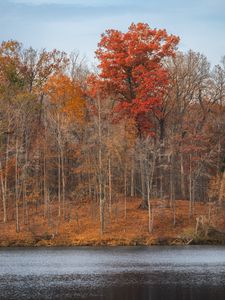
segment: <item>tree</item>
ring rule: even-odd
[[[82,93],[80,88],[78,84],[74,82],[67,76],[61,73],[59,73],[49,78],[44,90],[50,101],[50,107],[48,113],[51,119],[50,125],[56,133],[56,137],[58,149],[58,200],[59,206],[58,210],[59,218],[61,215],[61,196],[62,198],[62,207],[63,219],[65,216],[65,189],[66,185],[65,166],[65,142],[67,138],[66,133],[71,121],[81,124],[83,120],[84,114],[84,101],[82,97]],[[62,185],[62,191],[60,190]]]
[[[139,130],[143,129],[146,120],[145,115],[154,108],[160,105],[164,93],[164,89],[168,82],[167,72],[163,65],[163,60],[167,57],[174,56],[176,47],[180,39],[173,35],[168,35],[166,30],[151,29],[148,24],[140,23],[136,24],[132,23],[127,32],[123,33],[120,31],[111,29],[106,31],[102,36],[97,48],[96,55],[100,62],[99,67],[100,71],[99,80],[104,83],[104,88],[110,93],[116,97],[117,103],[116,110],[128,113],[130,117],[135,117]]]

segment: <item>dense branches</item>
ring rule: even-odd
[[[93,218],[100,216],[100,232],[103,233],[112,213],[112,204],[124,198],[123,216],[126,221],[127,199],[135,196],[143,198],[142,207],[148,208],[149,222],[148,227],[150,233],[154,226],[154,210],[151,204],[152,199],[161,198],[174,212],[173,224],[176,225],[176,199],[189,199],[189,218],[194,214],[194,201],[211,201],[221,205],[225,199],[224,173],[225,165],[225,70],[224,61],[212,70],[205,56],[191,51],[187,53],[176,52],[177,37],[167,34],[165,30],[152,29],[146,24],[132,24],[126,33],[110,29],[103,34],[96,53],[99,60],[99,74],[91,74],[81,59],[75,54],[70,56],[57,50],[49,52],[23,48],[21,44],[15,41],[3,42],[0,47],[0,174],[1,220],[6,223],[11,216],[12,210],[17,232],[21,223],[29,223],[30,215],[29,207],[43,207],[43,214],[49,223],[54,218],[60,221],[71,220],[70,207],[85,200],[91,204]],[[57,206],[57,216],[52,214],[51,206]]]

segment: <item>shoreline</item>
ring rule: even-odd
[[[0,243],[0,248],[14,248],[18,247],[25,248],[39,248],[46,247],[50,248],[63,247],[104,247],[138,247],[165,246],[169,247],[184,246],[202,246],[206,245],[217,246],[225,246],[225,241],[216,241],[211,239],[207,239],[203,241],[193,240],[187,243],[180,241],[182,240],[173,239],[163,240],[158,239],[153,241],[140,241],[132,240],[128,241],[124,240],[113,240],[109,241],[105,240],[96,240],[78,241],[80,240],[57,242],[51,241],[41,240],[37,242],[31,241],[19,241],[15,240],[9,241],[4,241]]]

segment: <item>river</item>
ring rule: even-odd
[[[184,300],[188,299],[209,300],[225,300],[225,247],[209,246],[165,247],[155,247],[117,247],[113,248],[95,247],[53,248],[0,248],[0,300],[19,299],[69,299],[140,300],[165,300]]]

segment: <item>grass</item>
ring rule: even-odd
[[[199,202],[195,203],[194,212],[192,218],[189,218],[189,202],[184,200],[176,200],[176,226],[173,225],[173,210],[169,206],[167,200],[156,200],[152,201],[154,220],[152,233],[148,233],[148,210],[144,210],[139,208],[141,200],[137,198],[131,198],[127,200],[127,209],[125,218],[124,205],[124,199],[119,199],[112,205],[111,212],[106,206],[105,213],[105,229],[103,235],[100,234],[99,211],[97,204],[86,200],[78,204],[67,204],[66,209],[66,220],[58,217],[58,208],[57,204],[51,204],[50,209],[50,215],[49,219],[43,216],[43,205],[36,206],[32,204],[29,205],[29,220],[28,224],[24,224],[23,208],[20,206],[20,232],[17,234],[14,217],[15,213],[13,207],[9,211],[9,221],[5,224],[0,222],[0,246],[55,246],[64,245],[68,246],[77,245],[106,245],[110,246],[125,245],[143,245],[170,244],[179,237],[194,232],[196,224],[196,217],[201,215],[207,219],[208,213],[208,204]],[[222,229],[225,229],[224,219],[224,212],[215,208],[211,210],[211,224]],[[0,221],[4,218],[0,210]]]

